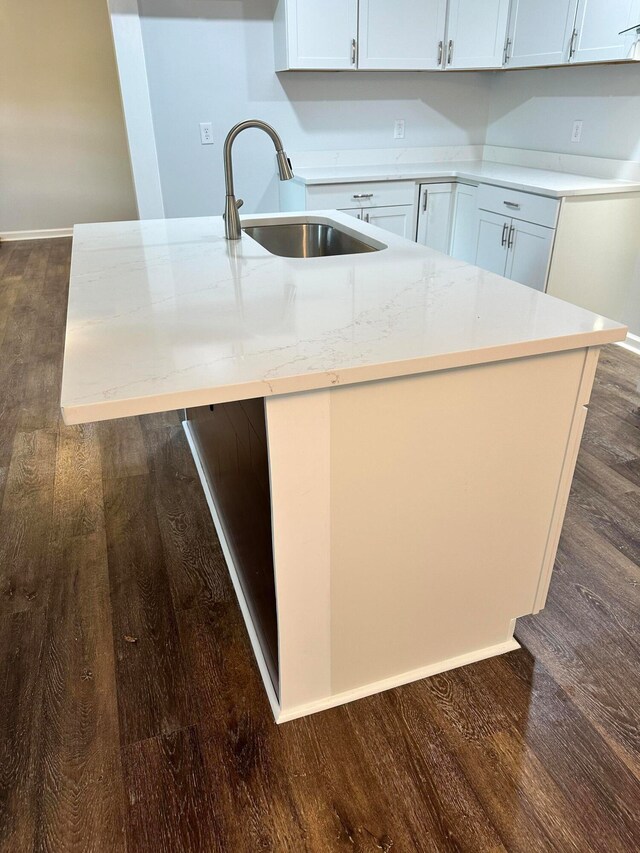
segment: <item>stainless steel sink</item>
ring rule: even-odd
[[[245,233],[255,240],[272,254],[292,258],[312,258],[373,252],[377,251],[383,246],[371,245],[330,224],[317,222],[293,222],[280,224],[248,226],[243,229]]]

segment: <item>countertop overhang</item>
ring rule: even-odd
[[[287,394],[603,344],[625,339],[625,326],[401,238],[336,211],[244,216],[243,225],[301,220],[335,222],[351,234],[382,243],[388,248],[374,253],[307,259],[290,259],[272,255],[245,234],[238,242],[226,241],[222,217],[171,219],[77,225],[74,234],[61,403],[65,423],[74,424],[272,395]]]

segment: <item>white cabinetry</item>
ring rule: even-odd
[[[387,0],[359,0],[359,26],[358,67],[362,69],[393,69],[436,70],[441,64],[447,4],[447,0],[396,0],[392,3]]]
[[[509,0],[449,0],[447,20],[447,67],[453,69],[500,68],[502,64],[509,11]]]
[[[452,257],[472,264],[476,264],[476,243],[478,231],[478,209],[477,202],[478,186],[459,183],[454,186],[453,218],[450,253]]]
[[[510,0],[396,0],[392,3],[387,0],[279,0],[274,21],[276,70],[435,70],[501,67]]]
[[[415,184],[409,181],[389,181],[357,183],[304,185],[294,180],[280,183],[280,207],[283,212],[302,210],[319,210],[336,209],[408,239],[413,239],[415,235]]]
[[[444,253],[448,254],[450,249],[451,228],[453,209],[453,183],[442,183],[440,184],[425,184],[420,187],[419,212],[417,231],[417,242]]]
[[[347,70],[356,68],[357,25],[358,19],[358,0],[279,0],[274,22],[276,70]]]
[[[635,30],[620,36],[620,32],[640,22],[640,0],[579,0],[574,33],[571,61],[576,63],[589,62],[611,61],[634,58],[635,48],[638,38]]]
[[[557,201],[532,194],[506,190],[496,187],[485,185],[480,188],[478,202],[481,206],[479,213],[475,263],[482,268],[499,274],[540,291],[545,291],[548,276],[558,211]],[[537,220],[529,221],[519,216]]]
[[[620,32],[640,22],[640,0],[512,0],[508,39],[505,49],[505,64],[509,67],[524,67],[599,62],[636,59],[638,37],[635,30],[624,35]]]
[[[578,0],[512,0],[510,16],[508,41],[505,51],[505,62],[510,67],[520,67],[556,65],[568,62]]]
[[[341,211],[354,216],[362,221],[369,223],[406,239],[413,239],[413,205],[399,205],[395,206],[364,209],[350,209]]]
[[[545,291],[553,246],[554,230],[550,228],[518,220],[513,218],[507,244],[507,256],[506,277],[540,291]]]

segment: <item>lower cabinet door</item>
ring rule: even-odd
[[[513,219],[508,240],[509,245],[506,272],[506,277],[540,291],[545,291],[546,287],[555,231],[549,228]]]
[[[452,216],[453,184],[448,183],[440,184],[426,184],[421,186],[417,238],[417,242],[441,252],[448,254],[450,249]]]
[[[380,207],[363,210],[361,217],[364,221],[400,236],[409,239],[413,239],[413,205],[400,205],[398,206]]]
[[[476,186],[461,184],[457,184],[454,191],[452,232],[450,253],[452,257],[475,265],[476,261],[478,230],[478,215],[477,198],[478,190]]]
[[[476,265],[486,270],[502,275],[506,275],[508,237],[511,219],[488,211],[480,210],[479,212],[475,261]]]

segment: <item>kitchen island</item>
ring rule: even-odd
[[[226,241],[221,217],[79,225],[75,227],[62,393],[63,416],[71,424],[184,408],[185,428],[276,721],[284,721],[519,647],[513,636],[516,619],[544,607],[600,346],[625,337],[622,325],[332,211],[319,213],[246,217],[242,227],[304,219],[332,224],[373,249],[366,253],[302,259],[276,256],[247,235],[237,242]]]

